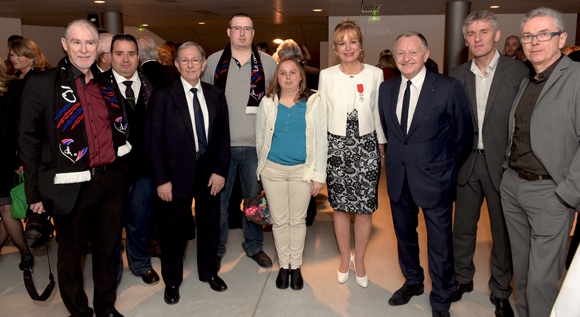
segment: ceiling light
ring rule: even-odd
[[[324,10],[320,9],[313,9],[314,12],[321,12]]]
[[[494,5],[490,6],[490,8],[495,9],[499,8],[499,5]]]
[[[273,42],[277,44],[280,44],[284,41],[281,39],[274,39]]]
[[[150,25],[146,24],[141,24],[142,27],[147,27]]]
[[[207,23],[204,22],[200,22],[197,24],[203,25]]]
[[[94,3],[100,4],[104,4],[106,2],[103,0],[95,0]]]

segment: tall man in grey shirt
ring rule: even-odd
[[[259,103],[273,77],[277,65],[272,57],[257,50],[252,43],[254,37],[253,20],[246,14],[241,13],[233,16],[230,20],[227,32],[230,42],[225,49],[209,56],[207,65],[201,81],[212,84],[224,89],[229,111],[231,143],[231,159],[225,187],[221,194],[220,217],[220,239],[216,263],[218,270],[225,252],[228,233],[228,202],[230,198],[236,174],[240,173],[240,181],[244,202],[256,195],[260,188],[256,175],[257,163],[255,128],[257,114]],[[244,218],[242,222],[245,239],[242,245],[247,255],[253,259],[262,267],[272,267],[272,262],[266,253],[262,251],[263,237],[262,227],[254,223],[248,221]]]
[[[495,316],[508,317],[515,316],[508,300],[511,294],[512,264],[509,243],[499,193],[499,188],[501,181],[501,167],[505,159],[505,150],[507,146],[508,122],[510,110],[521,82],[529,71],[521,62],[502,55],[494,48],[501,35],[495,15],[487,10],[478,10],[473,12],[464,20],[463,29],[466,44],[474,59],[452,69],[449,75],[461,81],[467,93],[472,111],[472,121],[475,129],[472,153],[459,170],[457,180],[457,194],[453,235],[454,264],[457,284],[452,301],[460,301],[464,292],[471,292],[474,288],[473,280],[475,273],[474,257],[479,218],[483,199],[486,199],[493,243],[490,262],[491,274],[489,285],[491,292],[490,301],[496,305]]]

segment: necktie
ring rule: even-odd
[[[402,131],[404,136],[407,136],[407,126],[409,109],[410,97],[410,86],[412,82],[408,79],[406,89],[404,93],[402,108],[401,117],[401,123],[400,123]]]
[[[133,110],[134,109],[135,109],[136,102],[134,92],[131,87],[132,81],[125,81],[122,83],[126,85],[125,96],[127,98],[125,98]]]
[[[193,107],[197,139],[198,137],[198,153],[203,154],[207,148],[207,142],[204,123],[204,119],[203,115],[199,101],[197,97],[197,88],[192,88],[190,90],[193,94]]]

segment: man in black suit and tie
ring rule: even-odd
[[[145,76],[137,70],[139,62],[139,54],[136,38],[128,34],[118,34],[113,37],[110,47],[111,63],[112,68],[103,74],[109,81],[116,94],[124,105],[128,118],[128,138],[133,147],[131,152],[128,156],[130,163],[128,177],[129,189],[125,219],[126,240],[125,244],[129,268],[133,274],[141,277],[146,284],[153,285],[159,283],[159,276],[151,266],[151,255],[149,251],[149,227],[152,210],[152,198],[154,194],[154,186],[152,178],[152,169],[146,155],[145,138],[145,128],[147,120],[147,106],[152,90],[151,85]],[[118,256],[119,266],[117,273],[117,280],[120,281],[123,269],[122,252],[121,244],[119,244]]]
[[[116,292],[115,272],[117,264],[116,249],[121,237],[123,211],[127,189],[127,174],[121,157],[131,152],[131,146],[126,137],[126,120],[123,105],[119,104],[113,90],[97,68],[95,62],[100,44],[96,27],[87,20],[75,20],[67,26],[61,42],[67,54],[55,68],[36,74],[28,80],[22,99],[19,142],[21,159],[24,169],[27,201],[32,211],[38,213],[48,211],[54,214],[58,252],[57,268],[60,294],[66,307],[72,316],[93,316],[93,309],[88,306],[88,299],[83,288],[82,245],[85,229],[88,224],[92,249],[94,292],[93,304],[97,317],[110,317],[121,316],[114,307]]]
[[[455,289],[455,280],[453,270],[452,233],[452,211],[455,192],[457,170],[462,163],[473,137],[473,128],[468,100],[460,81],[426,70],[424,65],[429,56],[427,41],[421,33],[407,32],[397,37],[394,54],[401,75],[382,83],[379,90],[379,109],[382,125],[387,137],[386,163],[387,185],[396,236],[398,243],[399,262],[406,280],[404,285],[389,300],[390,306],[407,304],[411,297],[423,293],[424,274],[419,259],[418,235],[416,229],[418,225],[418,208],[422,208],[426,223],[428,239],[429,269],[433,287],[430,297],[433,316],[449,316],[450,299]]]
[[[495,15],[487,10],[478,10],[473,12],[464,20],[463,29],[466,44],[474,59],[452,69],[449,75],[461,81],[466,90],[471,105],[474,134],[472,152],[466,162],[459,171],[457,182],[457,195],[453,236],[456,288],[452,301],[459,301],[464,293],[472,291],[475,268],[473,261],[476,246],[477,228],[482,202],[486,199],[493,245],[490,263],[491,273],[489,284],[491,291],[490,301],[496,305],[496,316],[515,316],[507,298],[513,293],[510,284],[513,273],[509,241],[499,193],[499,188],[501,181],[501,167],[505,159],[505,151],[507,147],[508,123],[510,110],[517,93],[519,85],[529,71],[521,62],[502,55],[495,48],[495,43],[500,39],[501,35]]]
[[[179,78],[179,74],[171,66],[164,65],[157,61],[158,55],[157,46],[152,38],[146,36],[138,40],[139,55],[139,59],[143,73],[151,82],[153,89],[157,89],[162,88],[172,83]]]
[[[229,166],[230,149],[229,121],[226,101],[223,91],[216,87],[200,82],[199,78],[207,63],[203,48],[194,42],[186,42],[178,48],[175,64],[181,74],[180,78],[167,87],[154,91],[150,99],[147,129],[148,143],[148,153],[153,164],[158,195],[165,203],[160,225],[162,275],[166,285],[165,300],[167,304],[176,304],[179,300],[179,286],[183,279],[183,258],[187,240],[195,226],[190,226],[192,214],[191,207],[194,199],[197,224],[197,254],[198,272],[200,281],[208,283],[214,291],[224,291],[228,288],[225,283],[217,274],[217,267],[213,265],[217,252],[220,228],[220,204],[219,193],[224,185]]]

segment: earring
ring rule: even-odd
[[[338,56],[338,54],[339,53],[335,52],[335,55]]]

